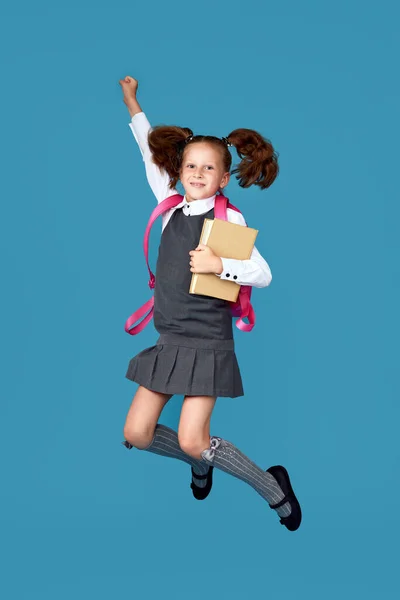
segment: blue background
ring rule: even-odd
[[[224,2],[212,3],[167,3],[21,2],[1,8],[2,131],[1,224],[2,292],[1,467],[1,595],[7,600],[150,598],[201,599],[209,592],[223,599],[263,598],[302,599],[398,598],[399,472],[399,199],[397,187],[399,126],[398,3],[387,1]],[[214,488],[206,503],[193,501],[188,466],[146,453],[128,452],[120,445],[124,419],[136,387],[124,377],[129,358],[157,339],[152,325],[136,339],[124,334],[124,320],[150,296],[140,242],[153,202],[117,80],[129,74],[139,79],[139,99],[152,124],[165,123],[189,126],[196,132],[224,136],[237,127],[255,128],[271,139],[280,154],[281,175],[269,191],[241,190],[233,180],[227,194],[243,211],[249,224],[260,229],[257,246],[272,267],[272,285],[253,294],[258,321],[254,332],[235,336],[247,396],[218,401],[211,432],[232,441],[263,468],[280,462],[288,467],[304,511],[304,525],[294,534],[281,527],[276,516],[249,486],[217,471]],[[161,421],[175,427],[182,398],[172,400]],[[158,233],[152,235],[152,259],[156,254]]]

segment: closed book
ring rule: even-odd
[[[219,219],[205,219],[199,243],[209,246],[217,256],[241,260],[246,260],[250,258],[253,250],[258,232],[258,230]],[[237,300],[240,288],[240,285],[231,280],[222,279],[212,272],[205,274],[193,274],[189,291],[189,293],[214,297],[233,302]]]

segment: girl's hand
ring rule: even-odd
[[[136,99],[136,97],[138,86],[138,81],[130,76],[126,76],[124,79],[120,79],[119,82],[122,87],[124,95],[124,102],[127,103],[132,101]]]
[[[132,116],[137,113],[142,111],[137,101],[136,97],[138,86],[138,81],[132,77],[127,76],[123,79],[120,79],[119,82],[122,88],[123,92],[123,100]]]
[[[190,271],[197,274],[204,273],[210,273],[221,274],[223,269],[221,258],[214,254],[211,248],[203,244],[199,244],[197,248],[193,251],[189,252],[190,257]]]

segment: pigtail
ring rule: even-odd
[[[228,137],[227,141],[236,148],[237,153],[242,160],[232,172],[239,181],[240,186],[246,188],[254,184],[258,186],[262,189],[269,187],[277,177],[279,171],[278,160],[278,156],[269,140],[266,139],[253,129],[235,129]]]
[[[174,189],[178,182],[184,147],[189,138],[193,136],[193,132],[188,128],[183,128],[176,126],[165,126],[161,125],[153,128],[148,137],[148,141],[152,156],[153,162],[161,169],[166,171],[170,178],[169,188]]]

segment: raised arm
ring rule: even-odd
[[[150,186],[159,203],[166,198],[178,192],[169,187],[169,176],[165,171],[161,171],[153,162],[151,152],[148,143],[148,135],[151,130],[151,126],[137,99],[138,81],[129,76],[119,81],[123,91],[123,100],[127,107],[131,118],[129,125],[141,152],[145,166],[147,179]]]

